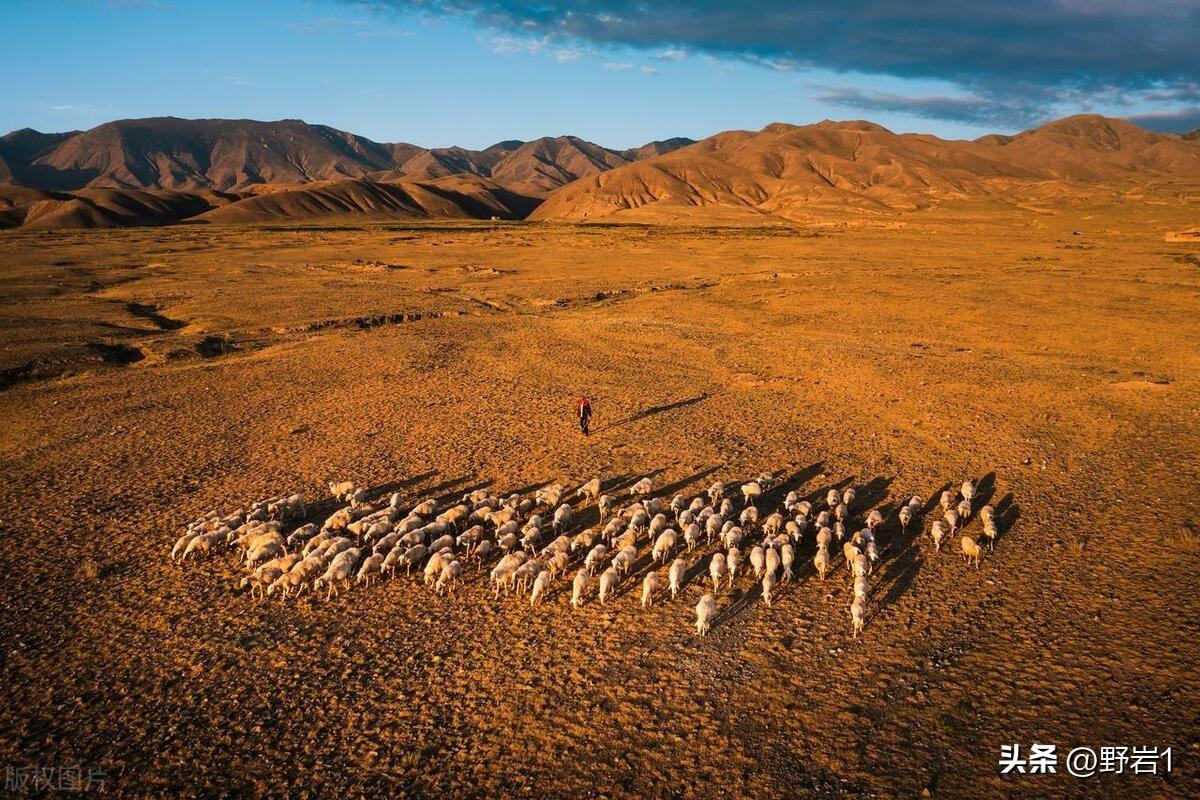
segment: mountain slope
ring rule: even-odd
[[[416,150],[410,145],[381,145],[370,140],[323,126],[309,125],[297,120],[262,122],[246,120],[181,120],[173,117],[115,121],[66,138],[51,149],[29,158],[23,182],[34,182],[41,187],[70,189],[96,185],[123,188],[187,189],[201,188],[230,189],[253,183],[284,183],[361,176],[375,170],[390,168],[397,154],[410,156]]]
[[[538,201],[511,192],[488,179],[472,176],[452,175],[445,178],[426,182],[405,181],[381,182],[359,179],[330,182],[310,187],[304,186],[243,199],[201,215],[197,220],[228,224],[271,224],[352,219],[373,220],[398,220],[441,218],[474,219],[495,217],[517,219],[526,217]]]
[[[0,184],[0,228],[22,226],[32,229],[97,228],[164,225],[185,220],[238,199],[236,196],[206,190],[201,192],[187,193],[164,190],[141,190],[93,188],[70,192],[51,191]]]
[[[663,155],[580,180],[552,194],[530,218],[578,221],[620,217],[648,221],[665,214],[674,219],[695,218],[698,209],[714,209],[747,217],[770,215],[797,221],[832,212],[880,213],[927,208],[951,199],[994,198],[1015,202],[1030,196],[1059,191],[1052,185],[1067,180],[1097,183],[1128,180],[1136,176],[1200,176],[1200,146],[1177,136],[1150,133],[1125,122],[1095,117],[1068,118],[1013,137],[986,137],[976,142],[946,141],[928,135],[896,134],[870,122],[826,122],[805,126],[773,124],[757,132],[736,131],[723,133]]]
[[[620,153],[630,161],[642,160],[665,154],[689,145],[696,144],[695,140],[684,137],[674,137],[669,139],[652,141],[640,147],[627,149]]]

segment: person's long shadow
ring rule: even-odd
[[[606,431],[636,422],[651,416],[686,407],[702,402],[709,397],[707,392],[694,397],[665,404],[653,406],[623,419],[605,425],[592,427],[593,432]]]

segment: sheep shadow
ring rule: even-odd
[[[936,490],[927,498],[925,503],[920,512],[922,519],[931,512],[940,506],[940,498],[943,492],[951,490],[952,486],[951,482],[947,482]]]
[[[761,582],[755,580],[749,589],[742,589],[736,585],[729,589],[725,593],[733,598],[724,608],[720,608],[712,621],[711,630],[734,622],[745,615],[762,596]]]
[[[878,602],[870,603],[869,620],[884,607],[898,602],[911,588],[924,563],[924,557],[919,546],[910,545],[888,562],[871,594],[876,595],[883,594]]]
[[[421,474],[384,483],[368,488],[372,500],[376,501],[395,492],[403,491],[439,474],[439,470],[433,470]]]
[[[894,477],[877,476],[869,480],[860,488],[856,489],[855,505],[864,510],[873,508],[887,498],[889,489],[894,480]]]
[[[825,500],[829,490],[836,490],[840,492],[853,485],[853,476],[848,476],[834,483],[823,485],[816,487],[807,494],[804,499],[812,504],[815,509],[823,509]]]
[[[995,544],[1005,539],[1020,516],[1020,506],[1014,502],[1014,496],[1010,491],[996,506],[996,514],[995,518],[997,531]]]
[[[596,432],[606,431],[628,425],[659,414],[691,406],[704,401],[710,396],[707,392],[694,397],[650,407],[623,419],[592,429]]]
[[[701,470],[662,487],[655,494],[661,497],[665,497],[673,495],[686,487],[711,475],[718,471],[719,466],[713,466]]]
[[[990,503],[994,497],[996,492],[996,473],[992,471],[986,474],[975,482],[976,489],[973,504],[976,510]]]

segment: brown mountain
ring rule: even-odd
[[[0,181],[41,187],[41,193],[0,185],[0,226],[102,226],[166,224],[192,218],[210,222],[277,223],[291,220],[473,218],[662,221],[806,220],[831,214],[882,214],[926,208],[951,200],[982,198],[1021,203],[1091,190],[1092,186],[1162,178],[1200,178],[1200,142],[1195,137],[1153,133],[1124,121],[1082,114],[1012,136],[992,135],[973,141],[945,141],[929,135],[896,134],[867,121],[825,122],[804,126],[773,124],[757,132],[729,131],[695,143],[679,137],[617,152],[572,136],[501,142],[479,151],[459,147],[427,149],[407,144],[382,144],[330,128],[295,121],[185,120],[166,118],[113,122],[82,133],[44,134],[24,128],[0,139]]]
[[[669,139],[652,141],[640,147],[627,149],[620,153],[630,161],[637,161],[665,154],[689,145],[695,144],[695,140],[684,137],[674,137]]]
[[[483,219],[494,217],[505,219],[522,219],[538,204],[536,200],[514,193],[488,179],[470,175],[451,175],[444,178],[424,182],[404,181],[381,182],[359,179],[329,182],[272,192],[244,199],[215,209],[198,217],[200,221],[216,223],[254,224],[276,224],[300,221],[369,220],[376,221],[442,218]]]
[[[167,224],[190,218],[240,198],[236,196],[210,190],[188,193],[165,190],[138,190],[103,188],[91,188],[70,192],[52,191],[0,184],[0,228],[21,226],[37,229],[149,226]]]
[[[457,147],[428,149],[405,143],[380,143],[329,127],[290,120],[263,122],[248,120],[189,120],[166,117],[116,121],[88,130],[49,135],[23,128],[0,139],[0,181],[45,189],[70,191],[88,187],[189,190],[199,189],[236,190],[263,184],[295,184],[369,176],[378,182],[400,179],[424,181],[465,174],[497,179],[521,194],[542,195],[580,177],[627,163],[632,158],[575,137],[544,138],[532,142],[504,141],[479,151]],[[637,148],[646,155],[661,153],[677,139]]]
[[[0,150],[21,182],[42,188],[71,189],[93,186],[144,189],[230,189],[254,183],[278,183],[361,176],[369,172],[393,166],[396,156],[410,156],[420,148],[410,145],[383,145],[335,129],[296,121],[260,122],[245,120],[186,120],[171,118],[114,121],[81,133],[67,136],[53,147],[38,153],[15,154],[12,148],[4,145]]]
[[[947,200],[991,197],[1008,201],[1059,190],[1064,180],[1092,183],[1127,181],[1134,176],[1200,176],[1200,146],[1174,135],[1151,133],[1129,123],[1090,115],[1063,119],[1013,137],[990,136],[975,142],[942,140],[928,135],[896,134],[870,122],[826,122],[805,126],[773,124],[757,132],[734,131],[720,134],[662,156],[641,161],[575,182],[553,194],[531,215],[531,219],[590,220],[612,218],[652,221],[719,217],[724,220],[770,217],[799,220],[834,212],[879,213],[926,208]]]
[[[1151,132],[1125,120],[1108,118],[1098,115],[1078,115],[1051,122],[1009,138],[1007,142],[992,142],[1003,150],[1005,158],[1045,175],[1092,181],[1106,181],[1139,175],[1200,175],[1200,150],[1185,143],[1186,137]]]
[[[517,191],[534,196],[542,196],[581,177],[593,175],[630,163],[630,159],[619,153],[573,136],[563,136],[554,138],[543,138],[526,143],[511,152],[493,166],[490,177]]]

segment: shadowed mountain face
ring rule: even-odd
[[[1195,137],[1153,133],[1124,121],[1082,114],[1012,136],[991,135],[974,141],[946,141],[929,135],[895,134],[868,121],[826,122],[803,126],[776,123],[756,132],[730,131],[697,142],[677,137],[618,152],[572,136],[501,142],[479,151],[456,147],[428,149],[405,143],[384,144],[332,128],[294,121],[144,119],[112,122],[84,132],[45,134],[23,128],[0,141],[0,226],[85,227],[166,224],[183,220],[249,223],[351,219],[486,218],[582,221],[609,219],[633,221],[803,221],[830,214],[884,214],[930,208],[948,201],[983,199],[1022,204],[1138,181],[1200,178],[1200,142]]]
[[[479,152],[457,147],[428,149],[407,143],[383,144],[333,128],[291,120],[260,122],[248,120],[189,120],[170,118],[113,121],[84,132],[44,134],[26,128],[0,138],[0,174],[6,181],[51,190],[73,190],[90,187],[191,190],[203,188],[230,191],[263,184],[293,184],[352,178],[431,180],[461,174],[494,177],[508,176],[514,190],[541,195],[580,177],[631,162],[637,156],[619,153],[574,137],[543,138],[532,142],[504,141]],[[629,152],[656,155],[687,139],[653,143]]]

